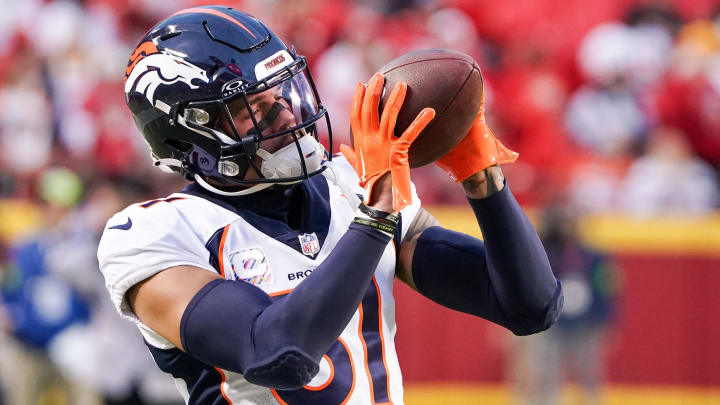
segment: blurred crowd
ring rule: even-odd
[[[497,2],[486,0],[231,0],[223,2],[261,18],[308,59],[323,102],[331,113],[335,144],[348,143],[348,109],[355,82],[366,80],[388,60],[412,50],[435,47],[456,49],[475,57],[483,71],[490,126],[504,144],[521,153],[519,162],[505,169],[514,192],[523,203],[539,207],[569,207],[580,213],[618,212],[645,217],[664,215],[704,215],[718,208],[720,196],[720,9],[714,1],[618,0],[599,2],[572,1],[528,0]],[[124,104],[122,76],[129,55],[145,31],[159,20],[181,8],[216,3],[203,0],[154,1],[150,0],[0,0],[0,183],[0,328],[0,347],[11,354],[0,356],[0,378],[4,386],[28,379],[45,386],[23,395],[41,395],[55,380],[65,396],[88,395],[106,403],[135,397],[129,403],[160,403],[167,400],[162,383],[142,383],[153,380],[141,340],[110,309],[95,258],[96,241],[110,215],[126,205],[179,190],[185,180],[152,169],[148,150]],[[416,169],[413,177],[425,204],[450,204],[464,201],[462,191],[433,166]],[[52,375],[42,364],[25,376],[13,369],[12,355],[44,359],[57,370]],[[73,393],[80,380],[88,393]],[[114,350],[112,344],[138,349]],[[103,371],[112,365],[112,379]],[[13,403],[7,388],[4,400]]]

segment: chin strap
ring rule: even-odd
[[[340,188],[346,201],[355,212],[358,208],[361,202],[360,199],[347,184],[340,179],[332,162],[327,161],[322,164],[327,168],[322,173],[323,176]],[[218,189],[208,183],[199,175],[195,173],[194,178],[198,184],[207,190],[214,193],[225,196],[235,196],[248,195],[265,189],[276,183],[265,183],[255,185],[246,189],[231,192]],[[290,184],[295,182],[290,182],[288,183],[280,183],[283,184]]]
[[[258,184],[249,188],[231,192],[218,189],[208,183],[198,174],[194,174],[193,176],[195,180],[200,186],[209,191],[224,196],[238,196],[251,194],[265,189],[273,185],[273,183],[268,183]],[[172,167],[182,167],[182,163],[180,160],[169,158],[154,158],[154,165],[158,167],[164,172],[173,173]]]
[[[169,158],[156,158],[153,154],[153,164],[157,167],[164,172],[169,173],[174,173],[171,167],[175,167],[182,168],[182,163],[180,160]]]
[[[321,173],[325,178],[333,183],[338,186],[341,190],[345,199],[353,210],[354,212],[358,210],[361,200],[345,182],[343,182],[337,174],[334,165],[331,161],[327,161],[322,164],[327,168]]]
[[[361,201],[355,192],[344,182],[340,178],[337,174],[334,164],[330,161],[326,161],[321,164],[327,168],[322,171],[322,175],[328,180],[340,188],[346,201],[354,212],[357,211]],[[209,184],[199,174],[194,174],[194,179],[200,186],[209,191],[224,196],[237,196],[248,195],[265,189],[277,183],[261,183],[248,188],[236,191],[227,191],[221,190]],[[154,165],[166,172],[173,173],[172,167],[182,167],[182,161],[170,158],[154,158]],[[296,182],[280,183],[281,184],[291,184]]]
[[[220,195],[227,196],[237,196],[248,195],[265,189],[277,183],[264,183],[255,185],[246,189],[230,192],[221,190],[213,186],[208,183],[199,175],[195,173],[194,178],[197,183],[205,189],[209,191]]]
[[[327,168],[321,173],[324,177],[340,188],[346,201],[355,212],[356,212],[361,202],[360,198],[356,195],[350,187],[337,176],[334,165],[329,161],[322,163]],[[258,184],[249,188],[232,192],[220,190],[206,182],[202,177],[195,173],[194,178],[198,183],[198,184],[207,190],[214,193],[225,196],[235,196],[248,195],[265,189],[273,185],[273,183],[268,183]]]

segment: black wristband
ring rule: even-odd
[[[352,222],[356,224],[363,225],[372,228],[391,235],[391,236],[395,234],[396,226],[380,221],[372,219],[368,219],[359,217],[356,217]]]
[[[399,221],[399,217],[390,213],[384,211],[378,210],[361,203],[359,206],[359,210],[366,215],[373,219],[378,220],[389,223],[396,227]]]

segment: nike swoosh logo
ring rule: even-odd
[[[125,230],[129,230],[132,226],[132,221],[128,216],[128,219],[126,223],[109,227],[108,229],[114,229]]]

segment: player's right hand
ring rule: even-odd
[[[398,82],[390,95],[380,118],[378,118],[378,108],[384,84],[384,77],[377,72],[370,81],[367,88],[361,82],[357,85],[354,93],[350,118],[355,150],[347,145],[341,145],[341,151],[354,168],[360,178],[359,184],[366,190],[365,203],[373,201],[373,187],[383,174],[390,172],[392,180],[392,192],[393,210],[398,211],[411,204],[411,191],[408,152],[411,144],[434,117],[436,111],[431,108],[424,108],[399,138],[393,136],[398,115],[407,91],[407,85],[403,82]]]

